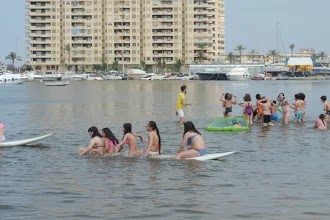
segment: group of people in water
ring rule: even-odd
[[[274,126],[273,121],[277,122],[279,118],[278,112],[281,112],[283,116],[283,123],[288,124],[290,117],[290,109],[294,109],[294,122],[303,122],[305,119],[306,109],[305,94],[301,93],[295,94],[295,102],[291,103],[286,99],[284,93],[281,93],[278,95],[276,100],[272,100],[265,96],[262,96],[259,94],[256,95],[256,102],[257,103],[253,104],[250,94],[246,94],[243,98],[244,103],[237,103],[236,97],[229,93],[223,93],[220,100],[224,109],[223,116],[227,117],[231,116],[233,105],[237,104],[242,107],[242,113],[246,118],[250,127],[254,122],[263,122],[264,126]],[[323,104],[323,109],[325,112],[324,114],[320,114],[318,118],[315,122],[315,128],[320,129],[327,129],[327,122],[330,116],[330,104],[327,100],[327,96],[321,96],[320,99]]]
[[[115,155],[123,151],[124,145],[128,145],[128,156],[140,156],[151,157],[160,155],[162,152],[161,136],[158,127],[154,121],[150,121],[145,127],[148,132],[148,141],[144,140],[143,136],[132,132],[132,125],[126,122],[123,126],[123,137],[121,141],[118,140],[109,128],[102,128],[102,135],[95,126],[87,129],[91,139],[89,145],[85,148],[80,148],[77,152],[81,155],[85,155],[89,154],[96,155],[102,155],[106,154]],[[176,159],[183,159],[196,157],[205,155],[207,152],[205,143],[203,138],[192,122],[184,122],[184,131],[182,141],[176,155]],[[146,149],[139,149],[137,142],[138,137],[142,143],[146,145]],[[190,148],[184,151],[185,146]]]

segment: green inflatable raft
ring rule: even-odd
[[[239,116],[232,116],[234,117],[230,117],[220,118],[211,123],[205,130],[206,131],[212,132],[219,131],[240,131],[249,130],[248,122],[245,117]]]

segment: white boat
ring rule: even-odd
[[[48,81],[50,82],[46,82],[45,85],[48,86],[68,86],[70,82],[68,81]]]
[[[157,74],[153,73],[148,73],[142,77],[141,80],[160,80],[164,79],[164,76],[162,75]]]
[[[87,78],[86,76],[81,74],[77,74],[73,72],[65,72],[62,76],[62,80],[77,81],[86,80]]]
[[[119,72],[117,71],[111,71],[102,76],[102,79],[107,80],[121,80],[123,79]]]
[[[251,80],[251,75],[248,70],[247,68],[237,67],[239,68],[234,68],[228,73],[226,75],[229,81],[230,80],[236,81],[241,80]]]
[[[102,77],[91,74],[87,74],[87,78],[85,78],[89,81],[98,81],[103,80]]]
[[[23,84],[25,82],[22,78],[20,74],[15,74],[7,72],[4,72],[0,73],[0,85],[16,85]]]

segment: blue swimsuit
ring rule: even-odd
[[[197,133],[196,135],[190,136],[187,140],[187,146],[191,146],[191,144],[193,140],[197,135],[198,137]],[[207,154],[207,152],[206,148],[198,150],[194,149],[202,156]]]

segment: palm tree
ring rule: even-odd
[[[295,44],[290,44],[289,47],[291,51],[291,57],[293,57],[294,47],[295,49]]]
[[[140,64],[140,68],[145,71],[146,69],[146,64],[144,60],[141,60]]]
[[[8,56],[4,57],[6,58],[4,59],[11,60],[13,68],[14,66],[15,68],[15,61],[22,61],[21,57],[19,56],[14,52],[10,52]]]
[[[201,64],[202,63],[203,65],[205,58],[206,58],[204,54],[204,50],[207,45],[206,43],[198,43],[197,46],[200,50],[199,49],[198,54],[197,56]]]
[[[107,71],[108,66],[107,61],[107,56],[106,58],[103,54],[102,57],[100,60],[102,64],[101,63],[102,69],[102,71]]]
[[[242,56],[242,52],[247,48],[242,45],[236,45],[238,46],[234,49],[239,52],[240,59],[240,63],[242,63],[242,58],[241,60]]]
[[[272,56],[273,60],[273,64],[275,61],[275,57],[279,55],[279,52],[276,50],[269,50],[269,54],[268,55]]]
[[[69,71],[70,67],[69,69],[70,65],[71,61],[70,63],[71,59],[71,49],[70,44],[66,44],[68,45],[65,45],[64,49],[68,54],[68,59],[67,68]]]
[[[252,60],[254,61],[255,56],[258,52],[254,49],[253,48],[250,52],[250,53],[252,56]]]
[[[325,52],[324,51],[320,51],[318,54],[319,58],[321,58],[322,62],[325,56],[326,57],[327,56]]]
[[[181,60],[182,59],[177,59],[174,65],[174,68],[176,72],[180,72],[181,70],[181,68],[183,64]]]
[[[233,63],[233,62],[235,58],[234,54],[231,52],[228,54],[228,59],[229,63]]]

